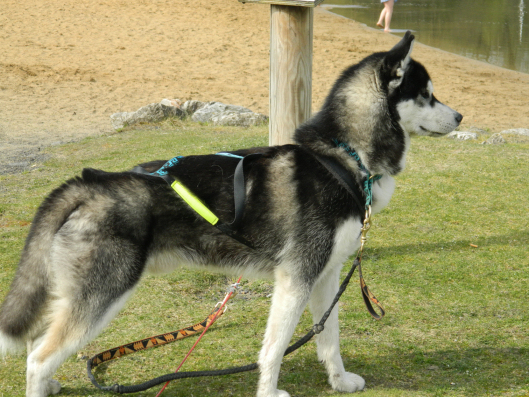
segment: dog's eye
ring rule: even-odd
[[[424,99],[428,99],[430,95],[428,91],[423,91],[421,94],[421,95]]]

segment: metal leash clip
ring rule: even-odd
[[[218,301],[215,307],[216,308],[224,304],[230,299],[237,295],[237,293],[240,288],[240,284],[241,283],[237,282],[233,284],[232,284],[227,288],[226,292],[226,296],[224,300],[225,301]],[[225,313],[228,307],[226,304],[224,307],[223,315]]]
[[[237,294],[237,293],[240,288],[240,283],[238,282],[235,283],[230,285],[227,290],[226,292],[229,293],[233,293],[233,296]]]
[[[367,240],[367,234],[371,226],[371,216],[372,214],[371,205],[369,205],[366,210],[364,219],[363,226],[361,229],[361,243],[360,252],[363,252],[364,245]]]

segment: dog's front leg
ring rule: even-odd
[[[262,349],[260,353],[259,362],[260,376],[257,394],[258,397],[289,397],[289,393],[277,389],[278,377],[283,356],[286,349],[290,341],[300,317],[307,303],[310,292],[310,287],[296,279],[291,274],[279,269],[276,272],[276,281],[266,330]]]
[[[351,393],[360,390],[364,388],[365,382],[363,378],[353,373],[346,372],[343,363],[340,353],[339,338],[338,305],[336,305],[327,320],[324,326],[324,330],[316,337],[318,357],[321,362],[325,365],[329,378],[329,382],[334,390]],[[315,285],[310,298],[310,308],[313,315],[314,324],[319,323],[324,314],[329,308],[339,288],[339,276],[341,266],[337,266],[322,277]]]

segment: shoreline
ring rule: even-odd
[[[458,54],[436,47],[416,41],[416,43],[430,50],[448,54],[448,55],[461,58],[466,61],[473,62],[479,67],[489,67],[498,69],[498,71],[511,72],[523,75],[524,76],[529,76],[529,73],[524,72],[507,68],[484,61],[468,57]],[[352,20],[365,28],[365,29],[373,31],[375,33],[380,33],[389,34],[383,32],[383,29],[371,27],[364,23]],[[341,15],[332,13],[329,9],[324,9],[323,11],[335,16],[351,21],[350,19]],[[399,36],[393,36],[395,37],[402,38]],[[389,35],[393,35],[390,32]]]
[[[524,75],[529,75],[529,72],[521,71],[490,63],[489,62],[469,57],[436,47],[426,44],[422,43],[418,41],[420,44],[431,49],[447,53],[451,55],[459,56],[470,61],[474,61],[484,65],[487,65],[495,67],[505,71],[520,73]],[[350,8],[346,6],[328,5],[324,3],[318,6],[324,11],[336,16],[350,21],[354,21],[364,26],[366,29],[370,29],[375,32],[383,33],[383,29],[379,28],[375,28],[367,25],[366,23],[354,20],[339,14],[330,11],[334,8]],[[395,29],[399,31],[396,33],[405,33],[406,29]],[[393,32],[388,33],[392,34]],[[414,32],[412,29],[412,33]]]

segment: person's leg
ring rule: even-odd
[[[392,17],[393,10],[394,4],[394,0],[389,0],[384,3],[385,9],[385,24],[384,31],[386,32],[390,32],[390,25]]]
[[[382,28],[384,27],[383,24],[382,24],[385,18],[386,10],[386,8],[385,5],[381,12],[378,22],[377,21],[376,25]]]

